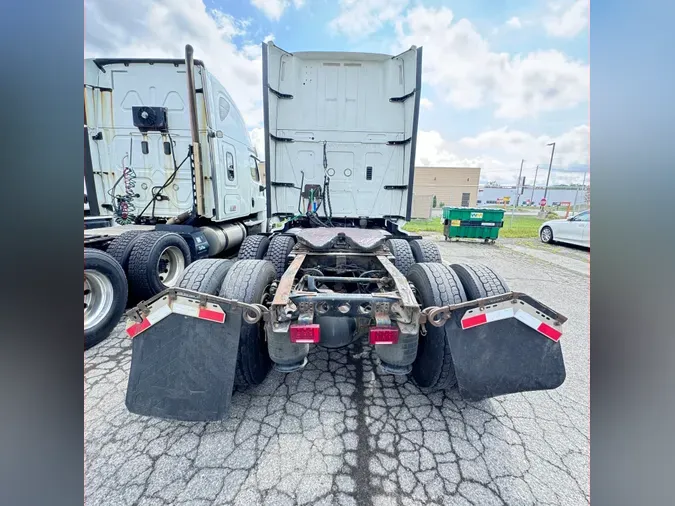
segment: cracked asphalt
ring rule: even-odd
[[[140,417],[129,413],[123,404],[132,350],[121,323],[107,340],[85,353],[85,505],[133,505],[146,506],[231,504],[242,505],[407,505],[447,504],[468,505],[533,504],[572,505],[589,504],[589,277],[577,270],[502,246],[497,245],[439,242],[446,261],[480,261],[498,270],[513,289],[527,292],[568,317],[562,342],[568,377],[558,390],[505,396],[476,403],[465,402],[453,391],[425,394],[411,381],[379,373],[371,347],[358,343],[342,350],[314,349],[304,371],[287,375],[273,371],[261,386],[234,392],[230,416],[222,422],[188,423]]]

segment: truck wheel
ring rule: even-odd
[[[425,336],[420,333],[416,359],[413,363],[412,370],[412,377],[419,386],[436,390],[452,387],[457,383],[446,330],[447,324],[442,327],[436,327],[427,323]],[[465,302],[467,298],[461,283],[454,271],[444,264],[438,263],[419,263],[412,266],[407,277],[414,286],[418,300],[423,308],[434,306],[441,306]]]
[[[410,242],[410,247],[417,263],[441,263],[442,261],[440,250],[437,244],[428,240],[414,240]]]
[[[253,260],[242,260],[235,262],[229,270],[220,289],[219,296],[249,303],[265,303],[269,297],[269,287],[276,277],[276,271],[273,264],[267,260]],[[264,381],[272,365],[265,337],[264,324],[262,320],[256,324],[248,324],[242,318],[239,346],[235,376],[235,385],[243,386],[258,385]]]
[[[132,249],[136,241],[144,231],[129,231],[123,233],[108,244],[106,251],[109,254],[121,265],[125,272],[127,271],[129,258]]]
[[[131,251],[127,270],[132,294],[136,299],[143,300],[148,299],[169,287],[175,286],[184,270],[191,263],[191,255],[186,241],[179,234],[167,232],[148,232],[141,235],[136,241]]]
[[[264,258],[272,262],[275,267],[277,275],[277,279],[281,278],[287,267],[288,263],[289,255],[295,244],[295,240],[292,236],[282,235],[277,235],[271,239],[267,252]]]
[[[183,272],[177,283],[178,287],[196,291],[211,295],[218,295],[220,288],[227,273],[234,263],[234,260],[214,259],[203,259],[191,263]]]
[[[479,264],[467,265],[469,264],[452,264],[451,267],[455,272],[463,285],[468,300],[475,300],[481,298],[503,294],[508,292],[509,288],[505,281],[493,270],[485,265]]]
[[[263,259],[268,249],[270,242],[266,236],[258,235],[252,235],[245,238],[240,247],[237,259],[242,260]]]
[[[410,269],[415,262],[414,256],[408,241],[401,239],[389,239],[386,243],[395,258],[395,267],[406,277]]]
[[[113,257],[102,251],[96,249],[84,248],[84,350],[88,349],[105,339],[117,324],[126,307],[128,292],[127,281],[123,269]]]

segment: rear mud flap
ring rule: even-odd
[[[140,415],[188,421],[209,421],[222,419],[227,415],[232,396],[243,310],[229,307],[223,309],[227,309],[227,317],[223,323],[172,313],[145,329],[133,338],[131,367],[126,398],[127,410]]]
[[[528,296],[522,296],[510,307],[511,301],[496,304],[485,311],[469,307],[456,310],[446,324],[446,329],[460,394],[467,400],[477,400],[519,392],[554,389],[564,382],[566,374],[559,336],[545,329],[535,330],[537,326],[533,319],[528,321],[529,316],[518,309],[526,309],[542,320],[553,321],[557,315],[547,307]],[[484,318],[485,313],[497,316]]]

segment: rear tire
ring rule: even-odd
[[[395,258],[395,267],[406,277],[410,269],[415,263],[415,259],[408,241],[401,239],[389,239],[386,243]]]
[[[420,335],[418,344],[417,355],[412,367],[412,377],[420,387],[436,390],[450,388],[456,384],[456,378],[446,328],[451,322],[441,327],[436,327],[430,324],[426,325],[426,335]],[[412,266],[407,277],[416,289],[418,300],[424,308],[432,306],[441,306],[465,302],[467,298],[461,283],[454,271],[444,264],[436,263],[419,263]]]
[[[280,279],[284,273],[288,265],[289,256],[295,244],[295,240],[293,236],[277,235],[269,242],[269,246],[266,254],[264,258],[272,262],[275,267],[277,275],[277,279]]]
[[[461,282],[469,301],[502,294],[509,292],[509,288],[506,282],[493,269],[481,264],[452,264],[451,267],[454,270]]]
[[[84,350],[88,349],[104,340],[118,323],[126,306],[128,294],[127,279],[121,266],[111,255],[96,249],[84,248],[84,301],[85,305],[84,322]]]
[[[240,247],[237,259],[240,260],[248,260],[257,259],[262,260],[267,252],[270,242],[266,236],[258,235],[252,235],[245,238]]]
[[[419,263],[442,263],[442,257],[439,248],[437,244],[428,240],[414,240],[410,242],[410,247],[416,262]]]
[[[121,266],[126,273],[127,270],[129,257],[136,242],[145,231],[134,230],[132,231],[125,232],[108,244],[106,252],[114,258]]]
[[[223,281],[234,262],[233,260],[213,259],[203,259],[191,263],[183,273],[176,286],[187,289],[192,290],[211,295],[218,295]]]
[[[191,257],[188,245],[182,237],[175,233],[154,231],[142,234],[136,241],[132,249],[127,270],[131,289],[134,299],[141,300],[147,300],[169,287],[176,285],[184,270],[191,262]]]
[[[222,284],[219,296],[248,303],[263,303],[269,288],[276,276],[276,269],[271,262],[263,260],[242,260],[234,263],[228,272]],[[234,384],[240,386],[246,386],[257,385],[263,382],[272,366],[265,337],[264,323],[261,321],[255,324],[248,324],[242,318],[239,346]]]

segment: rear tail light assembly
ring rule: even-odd
[[[303,344],[315,344],[320,342],[320,324],[295,324],[290,326],[290,339],[292,343]]]
[[[369,336],[369,343],[372,345],[381,344],[379,345],[390,344],[398,344],[399,330],[397,326],[382,326],[380,327],[374,327],[370,329]]]

